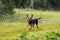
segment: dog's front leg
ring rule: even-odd
[[[29,26],[29,24],[26,25]]]
[[[30,29],[31,30],[33,26],[32,25],[32,24],[29,25],[31,26]]]

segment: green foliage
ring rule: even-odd
[[[1,0],[3,5],[4,5],[3,14],[7,13],[12,14],[13,14],[12,9],[13,11],[14,7],[12,3],[12,1],[8,0]]]
[[[24,33],[20,34],[19,39],[21,40],[60,40],[60,34],[59,33],[51,32],[43,32],[45,33],[38,31],[40,32],[27,32],[29,33],[23,32]],[[42,38],[43,38],[44,39],[42,39]]]
[[[19,36],[18,40],[20,39],[21,40],[38,40],[39,39],[38,36],[37,32],[30,32],[28,33],[24,32],[21,34],[19,35],[21,36],[17,35]]]
[[[59,33],[51,32],[46,34],[46,39],[49,40],[60,40],[60,34]]]
[[[0,22],[3,21],[3,15],[0,15]]]
[[[26,6],[29,7],[31,3],[30,4],[30,0],[27,2],[27,0],[1,0],[3,5],[4,5],[3,14],[6,12],[6,13],[10,13],[11,14],[12,13],[13,15],[12,10],[15,8],[25,8]],[[45,8],[44,4],[45,0],[34,0],[34,8],[36,9],[40,9]],[[52,5],[52,9],[59,9],[60,7],[60,0],[48,0],[46,1],[50,1],[51,5],[50,6],[48,2],[46,5],[48,4],[49,5],[48,8]]]
[[[40,8],[44,8],[44,0],[35,0],[34,4],[34,8],[39,9]]]

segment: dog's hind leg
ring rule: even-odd
[[[37,27],[38,29],[38,25],[36,25]]]
[[[38,29],[38,22],[36,25]]]
[[[36,20],[36,25],[38,29],[38,20]]]

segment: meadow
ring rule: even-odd
[[[27,9],[13,9],[15,10],[12,10],[16,12],[12,15],[8,14],[2,15],[3,16],[3,20],[1,16],[0,17],[1,19],[0,20],[2,20],[0,23],[0,40],[60,40],[60,11],[55,11],[41,10]],[[33,14],[35,18],[43,17],[39,20],[38,28],[37,30],[36,25],[33,29],[32,27],[32,30],[29,31],[30,27],[31,26],[27,26],[27,16],[26,18],[27,13],[29,15]]]

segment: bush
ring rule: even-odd
[[[22,32],[22,33],[17,36],[19,36],[17,40],[60,40],[60,34],[59,33],[51,32],[42,32],[38,31],[40,32],[28,32],[30,33]]]
[[[51,33],[47,33],[46,36],[46,40],[60,40],[60,34],[58,33],[53,32]]]

